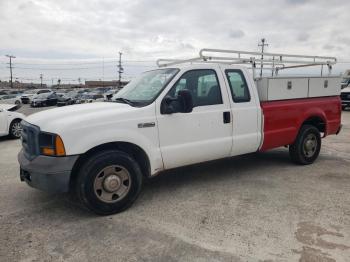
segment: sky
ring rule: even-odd
[[[122,59],[125,71],[122,78],[129,79],[143,71],[155,68],[154,61],[158,58],[184,58],[196,56],[201,48],[213,48],[258,51],[258,43],[261,38],[265,37],[269,45],[265,51],[298,54],[336,56],[340,62],[334,68],[334,72],[339,73],[350,67],[350,36],[349,32],[350,16],[350,0],[262,0],[258,1],[240,0],[194,0],[190,1],[184,0],[117,0],[0,0],[0,80],[9,80],[8,58],[4,55],[11,54],[17,56],[13,61],[15,80],[26,82],[39,82],[41,73],[47,84],[56,83],[59,77],[63,83],[72,83],[85,80],[98,79],[111,80],[116,78],[118,51],[123,52]]]

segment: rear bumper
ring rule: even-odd
[[[39,156],[31,161],[27,159],[24,155],[22,150],[18,155],[18,159],[20,166],[20,177],[21,181],[26,182],[29,186],[48,192],[53,193],[68,192],[70,182],[71,172],[76,161],[78,156],[57,157]]]

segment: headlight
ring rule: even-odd
[[[39,140],[40,154],[48,156],[65,156],[66,154],[63,142],[60,136],[59,135],[43,132],[41,132],[39,136]]]

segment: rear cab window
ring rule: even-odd
[[[250,96],[249,89],[248,85],[242,71],[237,69],[228,69],[224,71],[229,84],[232,97],[233,101],[236,103],[249,102],[251,98]]]

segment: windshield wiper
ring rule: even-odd
[[[118,102],[119,101],[123,103],[127,104],[131,106],[134,106],[134,102],[130,100],[125,98],[120,97],[118,98],[117,98],[114,100]]]

